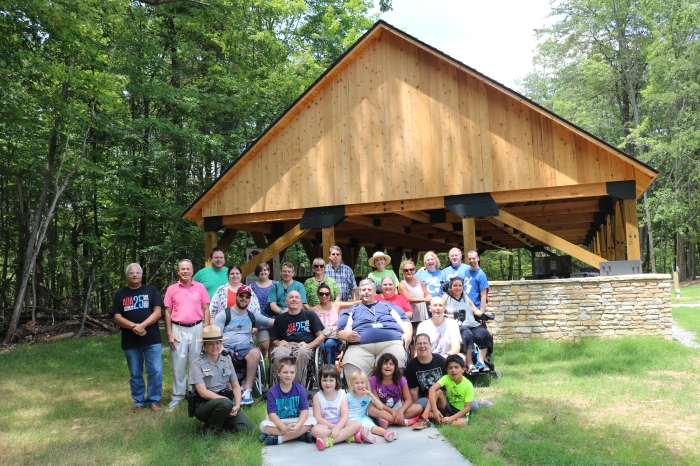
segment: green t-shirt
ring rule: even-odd
[[[304,286],[308,305],[314,307],[320,303],[317,293],[319,285],[313,276],[305,281]],[[330,277],[325,277],[323,283],[329,286],[331,295],[329,300],[333,301],[340,293],[339,287],[334,279]]]
[[[473,399],[473,386],[469,380],[466,377],[462,376],[462,380],[458,385],[453,381],[449,374],[442,376],[438,381],[441,387],[446,387],[446,398],[452,406],[460,411],[465,408],[466,403],[471,403]]]
[[[216,290],[221,286],[228,283],[228,268],[225,267],[217,271],[210,266],[208,266],[198,271],[193,277],[194,281],[202,283],[205,287],[209,295],[210,300],[212,298]]]
[[[286,300],[287,294],[292,291],[298,291],[301,297],[302,304],[307,304],[307,297],[303,284],[295,280],[294,279],[285,291],[283,282],[278,282],[270,286],[268,297],[268,303],[275,302],[281,310],[286,311],[287,307]]]
[[[398,286],[398,280],[393,270],[386,270],[386,269],[382,272],[378,272],[380,271],[375,270],[369,273],[368,278],[374,280],[376,285],[381,285],[382,279],[386,276],[391,276],[393,280],[395,286]]]

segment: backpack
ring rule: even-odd
[[[224,329],[228,326],[231,320],[231,309],[232,308],[228,307],[225,310],[225,317],[226,315]],[[247,311],[248,316],[251,321],[253,327],[255,327],[256,323],[256,319],[254,314],[252,311],[248,310]],[[222,331],[223,333],[223,328]]]

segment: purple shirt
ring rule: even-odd
[[[280,419],[297,418],[300,416],[300,412],[309,409],[306,390],[298,382],[293,382],[289,392],[283,392],[279,383],[276,384],[268,391],[267,408],[267,414],[276,414]]]
[[[382,382],[377,380],[376,375],[369,378],[369,384],[372,389],[377,391],[378,397],[382,403],[391,408],[399,401],[402,401],[401,390],[407,383],[406,379],[402,376],[399,382],[400,387],[393,383],[388,386],[384,385]]]
[[[210,302],[209,296],[207,291],[203,284],[193,281],[187,287],[179,281],[168,287],[165,295],[164,302],[165,307],[171,308],[171,317],[172,321],[182,324],[190,324],[198,322],[202,320],[204,316],[203,311],[203,305]]]

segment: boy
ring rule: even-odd
[[[260,427],[262,434],[258,440],[266,445],[277,445],[289,440],[298,439],[311,444],[314,440],[310,430],[317,423],[314,417],[309,415],[309,409],[306,391],[302,385],[294,381],[296,373],[296,363],[294,359],[289,357],[282,357],[277,364],[277,375],[280,381],[268,391],[267,410],[268,416],[261,422]]]
[[[430,387],[429,392],[430,407],[426,407],[426,413],[431,410],[434,418],[438,423],[445,424],[450,423],[455,426],[466,426],[469,421],[469,414],[471,409],[473,397],[473,387],[470,381],[464,376],[464,361],[460,355],[450,355],[446,361],[447,375],[442,376],[439,380]],[[440,389],[445,386],[445,393]]]

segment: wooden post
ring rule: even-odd
[[[238,231],[237,229],[231,229],[227,228],[224,232],[222,236],[219,240],[217,246],[222,249],[225,253],[227,252],[236,235]]]
[[[309,230],[302,230],[298,224],[296,226],[269,245],[266,249],[242,266],[242,276],[246,277],[253,272],[256,266],[262,262],[266,262],[271,259],[277,254],[288,247],[307,232]]]
[[[334,227],[332,225],[331,227],[322,229],[322,253],[321,257],[323,257],[325,262],[329,263],[330,261],[328,257],[328,252],[330,247],[336,244],[335,241]]]
[[[476,250],[475,218],[463,218],[462,221],[463,234],[464,248],[464,252],[465,258],[468,251]]]
[[[627,260],[641,260],[641,255],[639,238],[638,219],[636,205],[636,200],[622,200],[621,203],[622,204],[621,209],[623,218],[627,253]]]
[[[680,298],[681,297],[681,293],[679,283],[679,273],[676,265],[676,269],[673,272],[673,277],[675,292],[676,298]]]
[[[610,261],[615,261],[614,242],[612,224],[612,216],[607,214],[606,219],[606,232],[607,254],[606,259]]]
[[[615,260],[620,261],[625,260],[625,233],[623,224],[623,220],[621,210],[621,202],[617,202],[615,205],[614,218],[614,244]]]
[[[212,250],[217,246],[217,231],[211,232],[205,232],[204,236],[205,248],[205,267],[209,266],[211,263],[210,259]]]

